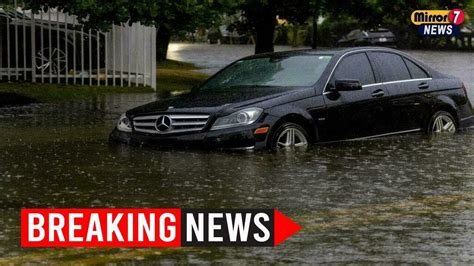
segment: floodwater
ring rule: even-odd
[[[192,263],[335,263],[407,263],[474,264],[474,131],[464,131],[453,136],[431,139],[417,134],[372,140],[316,145],[306,151],[284,152],[257,152],[237,153],[189,150],[163,150],[147,147],[111,146],[107,143],[107,137],[120,113],[130,108],[153,100],[156,96],[148,94],[112,95],[85,102],[0,109],[0,264],[18,264],[31,262],[79,264],[95,264],[129,262]],[[20,249],[19,211],[23,207],[35,208],[52,207],[114,207],[159,208],[163,207],[210,208],[277,208],[303,226],[302,230],[276,248],[199,248],[163,249]],[[463,73],[471,66],[458,67],[459,74],[469,78],[474,72]],[[450,53],[462,61],[473,54]],[[446,62],[438,62],[442,68]]]

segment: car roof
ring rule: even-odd
[[[399,50],[384,47],[370,46],[368,47],[359,47],[343,48],[321,49],[305,49],[285,51],[277,52],[265,53],[254,55],[249,56],[244,58],[247,59],[264,57],[275,56],[287,56],[310,55],[331,55],[339,57],[347,53],[359,51],[383,51],[392,52],[400,54],[407,55]]]
[[[409,59],[424,67],[432,75],[444,75],[439,72],[433,69],[429,66],[418,60],[412,56],[402,51],[390,48],[385,47],[371,46],[363,46],[359,47],[343,48],[319,49],[306,49],[294,50],[278,52],[257,54],[258,55],[253,55],[243,58],[244,59],[260,58],[264,57],[279,56],[287,56],[310,55],[331,55],[335,61],[337,61],[346,54],[354,52],[362,51],[381,51],[394,53],[400,55]]]

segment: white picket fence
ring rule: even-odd
[[[47,83],[57,83],[91,85],[124,86],[149,86],[156,89],[156,31],[154,27],[149,27],[138,24],[118,26],[113,26],[109,32],[86,30],[78,23],[77,18],[54,9],[34,14],[29,10],[24,10],[20,7],[14,8],[8,8],[0,6],[0,82],[11,81],[25,81]]]

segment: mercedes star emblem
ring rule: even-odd
[[[165,115],[159,116],[156,122],[156,127],[157,131],[161,132],[168,131],[172,126],[172,120],[169,116]]]

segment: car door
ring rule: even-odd
[[[375,69],[375,76],[384,83],[384,89],[388,91],[390,95],[389,100],[391,111],[391,120],[393,124],[393,131],[398,132],[419,130],[423,122],[424,117],[430,101],[425,93],[436,86],[428,75],[426,71],[412,61],[397,54],[388,52],[378,52],[373,51],[368,53],[370,59]]]
[[[386,99],[388,95],[381,84],[377,83],[372,67],[365,51],[344,56],[337,65],[324,93],[323,98],[326,104],[325,110],[321,113],[315,114],[320,124],[320,138],[327,140],[334,140],[358,138],[383,134],[391,131],[391,127],[389,120],[389,109]],[[342,79],[355,79],[360,81],[363,87],[363,90],[337,92],[332,89],[335,87],[335,80]]]

